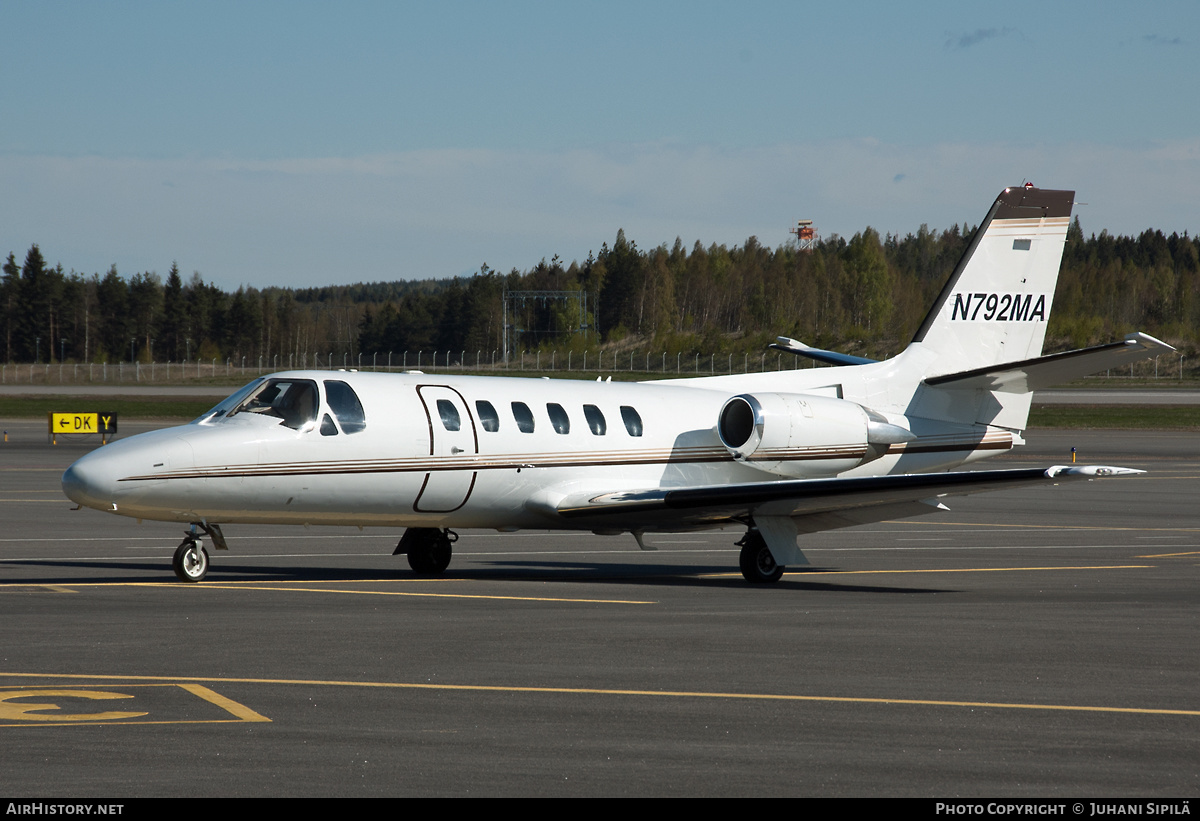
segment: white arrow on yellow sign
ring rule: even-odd
[[[100,433],[99,418],[99,413],[52,413],[51,430],[56,433]]]

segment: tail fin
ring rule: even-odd
[[[912,341],[937,356],[930,364],[930,377],[1037,357],[1042,349],[1074,201],[1074,191],[1038,189],[1030,185],[1007,188],[999,195]]]
[[[936,377],[1037,358],[1042,350],[1074,201],[1074,191],[1038,189],[1028,185],[1001,191],[902,358],[917,368],[925,380],[912,399],[908,410],[918,415],[968,423],[982,423],[1022,430],[1026,426],[1031,398],[1030,392],[1000,393],[961,383],[932,387]]]

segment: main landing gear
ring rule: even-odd
[[[458,540],[458,534],[448,529],[424,528],[410,528],[405,531],[392,555],[406,554],[411,568],[417,575],[430,576],[439,575],[445,571],[451,561],[452,553],[452,544]]]
[[[751,528],[737,545],[741,546],[739,561],[742,574],[748,582],[757,584],[777,582],[782,576],[786,568],[777,564],[759,531]]]
[[[202,536],[208,536],[216,549],[223,550],[228,549],[219,526],[214,524],[193,523],[173,555],[172,566],[179,581],[194,583],[200,582],[206,577],[209,567],[209,555],[202,542]]]

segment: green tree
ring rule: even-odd
[[[129,312],[129,295],[127,285],[120,276],[114,263],[99,283],[97,289],[97,310],[99,321],[99,344],[97,354],[106,361],[121,361],[129,350],[134,327]]]
[[[182,361],[187,353],[186,301],[184,297],[182,280],[177,264],[173,262],[163,287],[162,300],[162,308],[158,318],[156,356],[167,361]]]
[[[639,300],[643,278],[643,260],[638,251],[635,243],[627,240],[624,231],[619,229],[612,250],[603,245],[599,259],[604,265],[604,284],[599,298],[598,321],[604,339],[609,339],[618,328],[630,329],[637,327]]]
[[[3,314],[2,318],[4,327],[5,351],[4,357],[6,362],[13,360],[13,336],[16,317],[17,296],[19,285],[20,269],[16,264],[14,255],[11,251],[3,267],[3,277],[0,281],[0,303],[3,307]]]
[[[868,331],[879,331],[885,326],[892,309],[892,280],[879,236],[875,230],[869,227],[853,237],[847,247],[845,257],[852,322]]]
[[[133,334],[139,338],[139,360],[146,362],[154,360],[154,339],[161,322],[164,295],[161,283],[157,275],[152,272],[135,274],[129,282],[129,307],[133,328]]]

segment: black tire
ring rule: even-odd
[[[436,536],[422,541],[407,553],[407,558],[411,568],[416,574],[432,576],[442,574],[449,566],[452,556],[452,548],[450,539],[443,533],[436,531]]]
[[[200,544],[189,539],[181,543],[174,553],[172,564],[173,570],[180,581],[191,583],[198,583],[206,577],[209,566],[209,559],[206,549]]]
[[[777,564],[761,535],[756,532],[750,532],[743,541],[739,557],[740,569],[745,579],[752,584],[773,583],[779,581],[785,571],[785,567]]]

